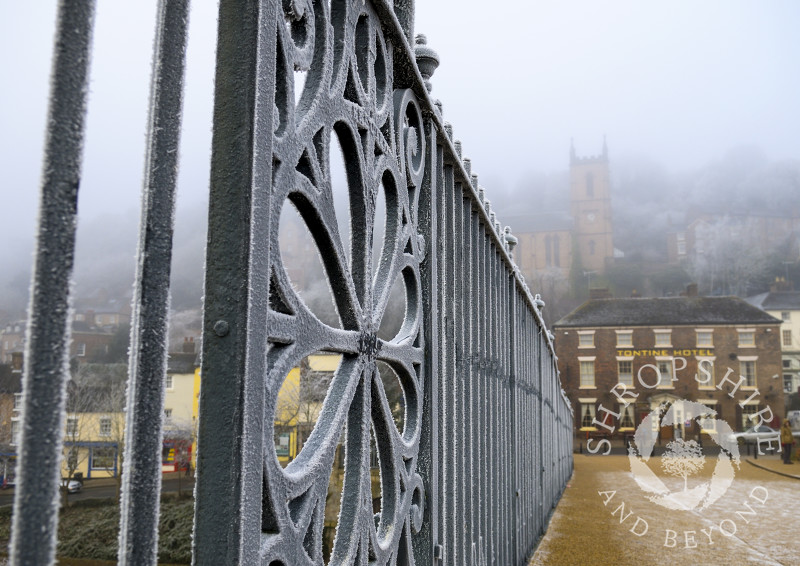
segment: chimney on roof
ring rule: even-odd
[[[195,343],[192,337],[186,337],[183,344],[182,351],[184,353],[196,353],[195,347]]]
[[[781,276],[782,277],[776,277],[774,282],[770,286],[770,292],[793,291],[794,287],[793,282]]]
[[[11,352],[11,362],[12,372],[21,372],[23,367],[23,352]]]
[[[698,284],[693,282],[694,283],[689,283],[686,288],[685,295],[687,297],[697,297],[698,295]]]
[[[608,299],[613,297],[608,287],[603,288],[593,288],[589,290],[590,296],[589,295],[590,300],[601,299]]]

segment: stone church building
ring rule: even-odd
[[[568,280],[572,268],[579,268],[587,277],[603,274],[615,255],[613,244],[610,175],[607,145],[604,140],[602,154],[583,157],[577,155],[573,145],[570,151],[569,198],[569,210],[503,217],[509,222],[518,241],[514,254],[516,260],[526,278],[538,283],[543,275]]]

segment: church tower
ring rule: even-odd
[[[570,207],[574,225],[575,251],[578,255],[582,269],[600,274],[604,273],[607,265],[613,258],[614,252],[612,237],[612,221],[610,187],[610,177],[607,146],[604,138],[602,155],[578,157],[573,144],[570,151]]]

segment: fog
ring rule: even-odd
[[[563,210],[571,140],[579,155],[598,154],[607,139],[613,179],[615,226],[624,226],[621,240],[638,244],[643,255],[656,235],[694,208],[718,205],[784,210],[800,187],[796,161],[800,156],[800,33],[800,4],[790,0],[756,3],[743,0],[663,3],[540,0],[504,3],[501,9],[477,0],[417,1],[415,32],[427,34],[428,45],[439,53],[442,63],[432,78],[432,96],[441,100],[445,112],[501,218],[505,210]],[[88,296],[102,287],[116,294],[130,293],[133,273],[155,8],[149,4],[126,5],[103,0],[98,3],[79,217],[76,296]],[[23,309],[29,276],[40,177],[55,3],[0,1],[0,55],[7,80],[0,94],[0,165],[2,172],[0,219],[6,237],[0,251],[0,307],[9,317]],[[210,146],[216,9],[213,2],[192,3],[178,197],[173,307],[194,308],[200,298]]]

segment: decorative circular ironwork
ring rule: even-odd
[[[265,448],[262,560],[266,565],[277,559],[297,562],[297,548],[304,548],[308,564],[323,564],[322,541],[327,493],[337,447],[344,430],[344,474],[338,524],[329,563],[348,564],[367,560],[379,564],[412,563],[411,534],[422,527],[425,500],[423,482],[416,470],[421,429],[423,344],[420,269],[423,241],[416,230],[418,194],[425,166],[425,141],[422,112],[412,92],[404,89],[387,96],[392,84],[392,49],[369,2],[318,3],[307,0],[284,0],[285,26],[278,26],[274,122],[272,218],[278,219],[282,207],[295,206],[320,256],[341,328],[323,323],[296,293],[280,256],[278,221],[271,227],[271,276]],[[342,355],[320,410],[319,418],[297,457],[284,470],[277,460],[272,436],[278,393],[287,374],[307,356],[321,350]],[[332,136],[338,140],[346,166],[352,231],[349,243],[339,229],[333,199],[330,158]],[[399,331],[391,340],[378,337],[393,285],[400,280],[405,290],[405,314]],[[379,361],[392,369],[402,388],[405,410],[402,431],[396,426],[378,368]],[[370,441],[374,434],[382,490],[380,513],[373,514],[370,469]],[[379,261],[372,262],[378,194],[383,189],[386,203],[386,225]],[[295,93],[295,71],[307,71],[302,93]]]

